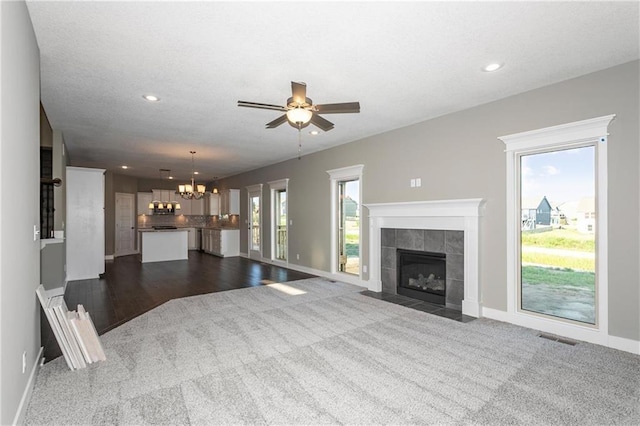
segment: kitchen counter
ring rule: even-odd
[[[202,250],[207,253],[222,257],[233,256],[239,256],[239,229],[235,228],[214,228],[210,227],[202,229]]]
[[[141,263],[178,260],[184,260],[188,259],[188,232],[186,228],[157,230],[149,228],[139,229],[141,237],[141,245],[140,249],[141,255]]]

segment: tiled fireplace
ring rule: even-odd
[[[442,305],[452,309],[461,310],[464,291],[464,231],[454,230],[436,230],[381,228],[381,270],[382,292],[390,294],[398,294]],[[404,283],[398,280],[403,272],[403,266],[398,263],[403,254],[410,256],[411,262],[414,266],[404,267],[404,271],[411,273],[414,268],[413,277],[407,277]],[[432,267],[420,265],[420,258],[425,258],[427,264],[433,264]],[[444,288],[440,289],[439,283],[442,279]]]
[[[480,316],[479,249],[479,237],[480,219],[484,211],[484,199],[464,199],[458,200],[373,204],[364,205],[369,209],[370,241],[370,265],[369,290],[379,292],[397,294],[397,248],[443,254],[447,261],[445,302],[448,307],[461,309],[463,314],[475,317]],[[418,278],[426,282],[430,277]]]

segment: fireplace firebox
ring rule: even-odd
[[[402,249],[397,249],[396,253],[397,259],[397,293],[409,297],[437,304],[446,305],[446,254]]]

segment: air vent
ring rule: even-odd
[[[574,346],[578,343],[575,341],[550,334],[542,333],[537,336],[548,340],[549,340],[561,343],[572,346]]]

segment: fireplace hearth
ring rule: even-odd
[[[441,305],[446,305],[446,254],[430,252],[401,249],[397,249],[396,254],[397,258],[396,262],[397,278],[397,294]]]

